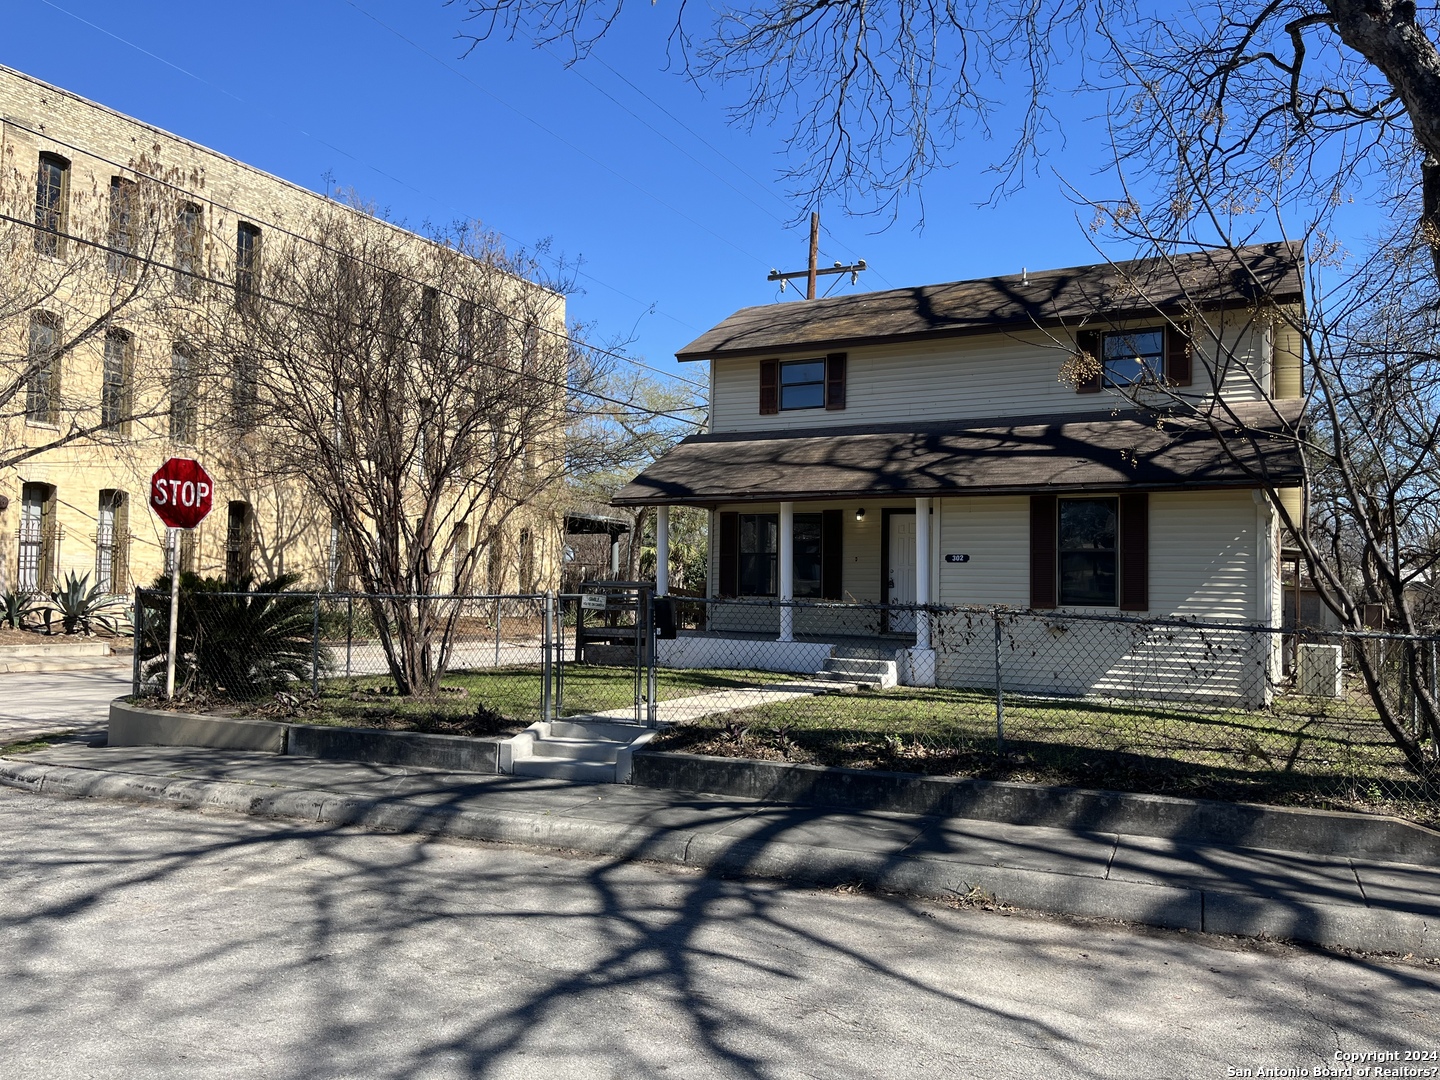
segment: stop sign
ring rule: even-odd
[[[150,504],[162,521],[170,528],[193,529],[212,509],[213,481],[201,465],[192,459],[171,458],[153,475],[151,483]]]

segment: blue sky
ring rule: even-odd
[[[803,269],[808,225],[790,223],[811,208],[786,200],[777,172],[785,163],[784,129],[744,132],[726,123],[727,89],[700,89],[664,68],[670,5],[637,4],[587,63],[566,70],[558,53],[534,49],[528,41],[489,41],[462,59],[461,11],[432,0],[248,0],[244,6],[158,0],[124,5],[87,0],[9,0],[1,62],[311,188],[324,189],[328,174],[409,225],[473,218],[522,245],[550,237],[555,252],[585,260],[570,318],[593,322],[598,338],[635,338],[628,351],[663,370],[676,371],[672,353],[738,307],[784,300],[765,278],[769,268]],[[864,257],[871,266],[858,289],[880,289],[1096,261],[1084,213],[1063,195],[1061,178],[1091,195],[1111,194],[1099,168],[1104,131],[1092,118],[1104,102],[1087,98],[1070,104],[1041,176],[997,207],[980,208],[993,183],[981,168],[1002,149],[974,138],[961,155],[970,162],[927,181],[925,228],[916,230],[913,204],[888,228],[823,205],[822,265]],[[839,291],[856,291],[847,279],[829,278]]]

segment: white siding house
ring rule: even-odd
[[[939,633],[950,608],[986,607],[1069,615],[1119,614],[1269,627],[1279,625],[1279,499],[1297,518],[1304,473],[1297,442],[1304,424],[1295,318],[1303,309],[1302,251],[1286,243],[1247,248],[743,309],[676,354],[712,363],[711,431],[686,440],[619,492],[616,504],[704,507],[711,511],[709,595],[774,601],[745,613],[743,627],[722,607],[711,613],[710,631],[772,632],[782,643],[836,635],[835,612],[787,602],[808,598],[848,604],[919,606],[922,610],[884,614],[875,631],[899,640],[912,682],[982,685],[989,641],[968,647],[965,633]],[[1059,622],[1028,619],[1008,644],[1018,686],[1055,693],[1115,693],[1166,666],[1186,673],[1191,694],[1210,685],[1223,697],[1235,665],[1273,662],[1183,631],[1154,635],[1096,622],[1085,657],[1061,647]]]

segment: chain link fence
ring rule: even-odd
[[[1440,825],[1433,720],[1439,639],[1378,633],[1294,632],[1228,623],[1084,613],[674,597],[655,599],[645,583],[604,583],[566,595],[389,597],[329,593],[182,592],[177,631],[176,687],[180,697],[222,700],[240,713],[473,734],[504,734],[541,719],[582,716],[666,726],[654,748],[776,760],[1389,812]],[[135,681],[136,695],[164,693],[169,626],[169,594],[137,593]],[[1375,698],[1385,703],[1393,730],[1383,720]]]

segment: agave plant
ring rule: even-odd
[[[4,608],[3,616],[0,616],[4,626],[14,629],[23,629],[24,618],[38,609],[37,600],[34,592],[12,590],[5,591],[3,598]]]
[[[176,685],[192,692],[220,692],[240,697],[270,693],[310,677],[312,660],[317,659],[314,637],[314,603],[311,597],[289,592],[299,577],[290,573],[255,585],[248,578],[236,584],[182,573],[176,651]],[[156,581],[156,609],[147,615],[142,658],[146,679],[164,673],[169,629],[168,576]],[[322,646],[317,652],[321,670],[330,667],[330,651]]]
[[[78,577],[72,570],[67,575],[62,587],[51,592],[50,601],[59,616],[64,633],[93,633],[97,626],[113,632],[119,631],[119,617],[124,601],[111,595],[98,585],[90,586],[88,573]]]

